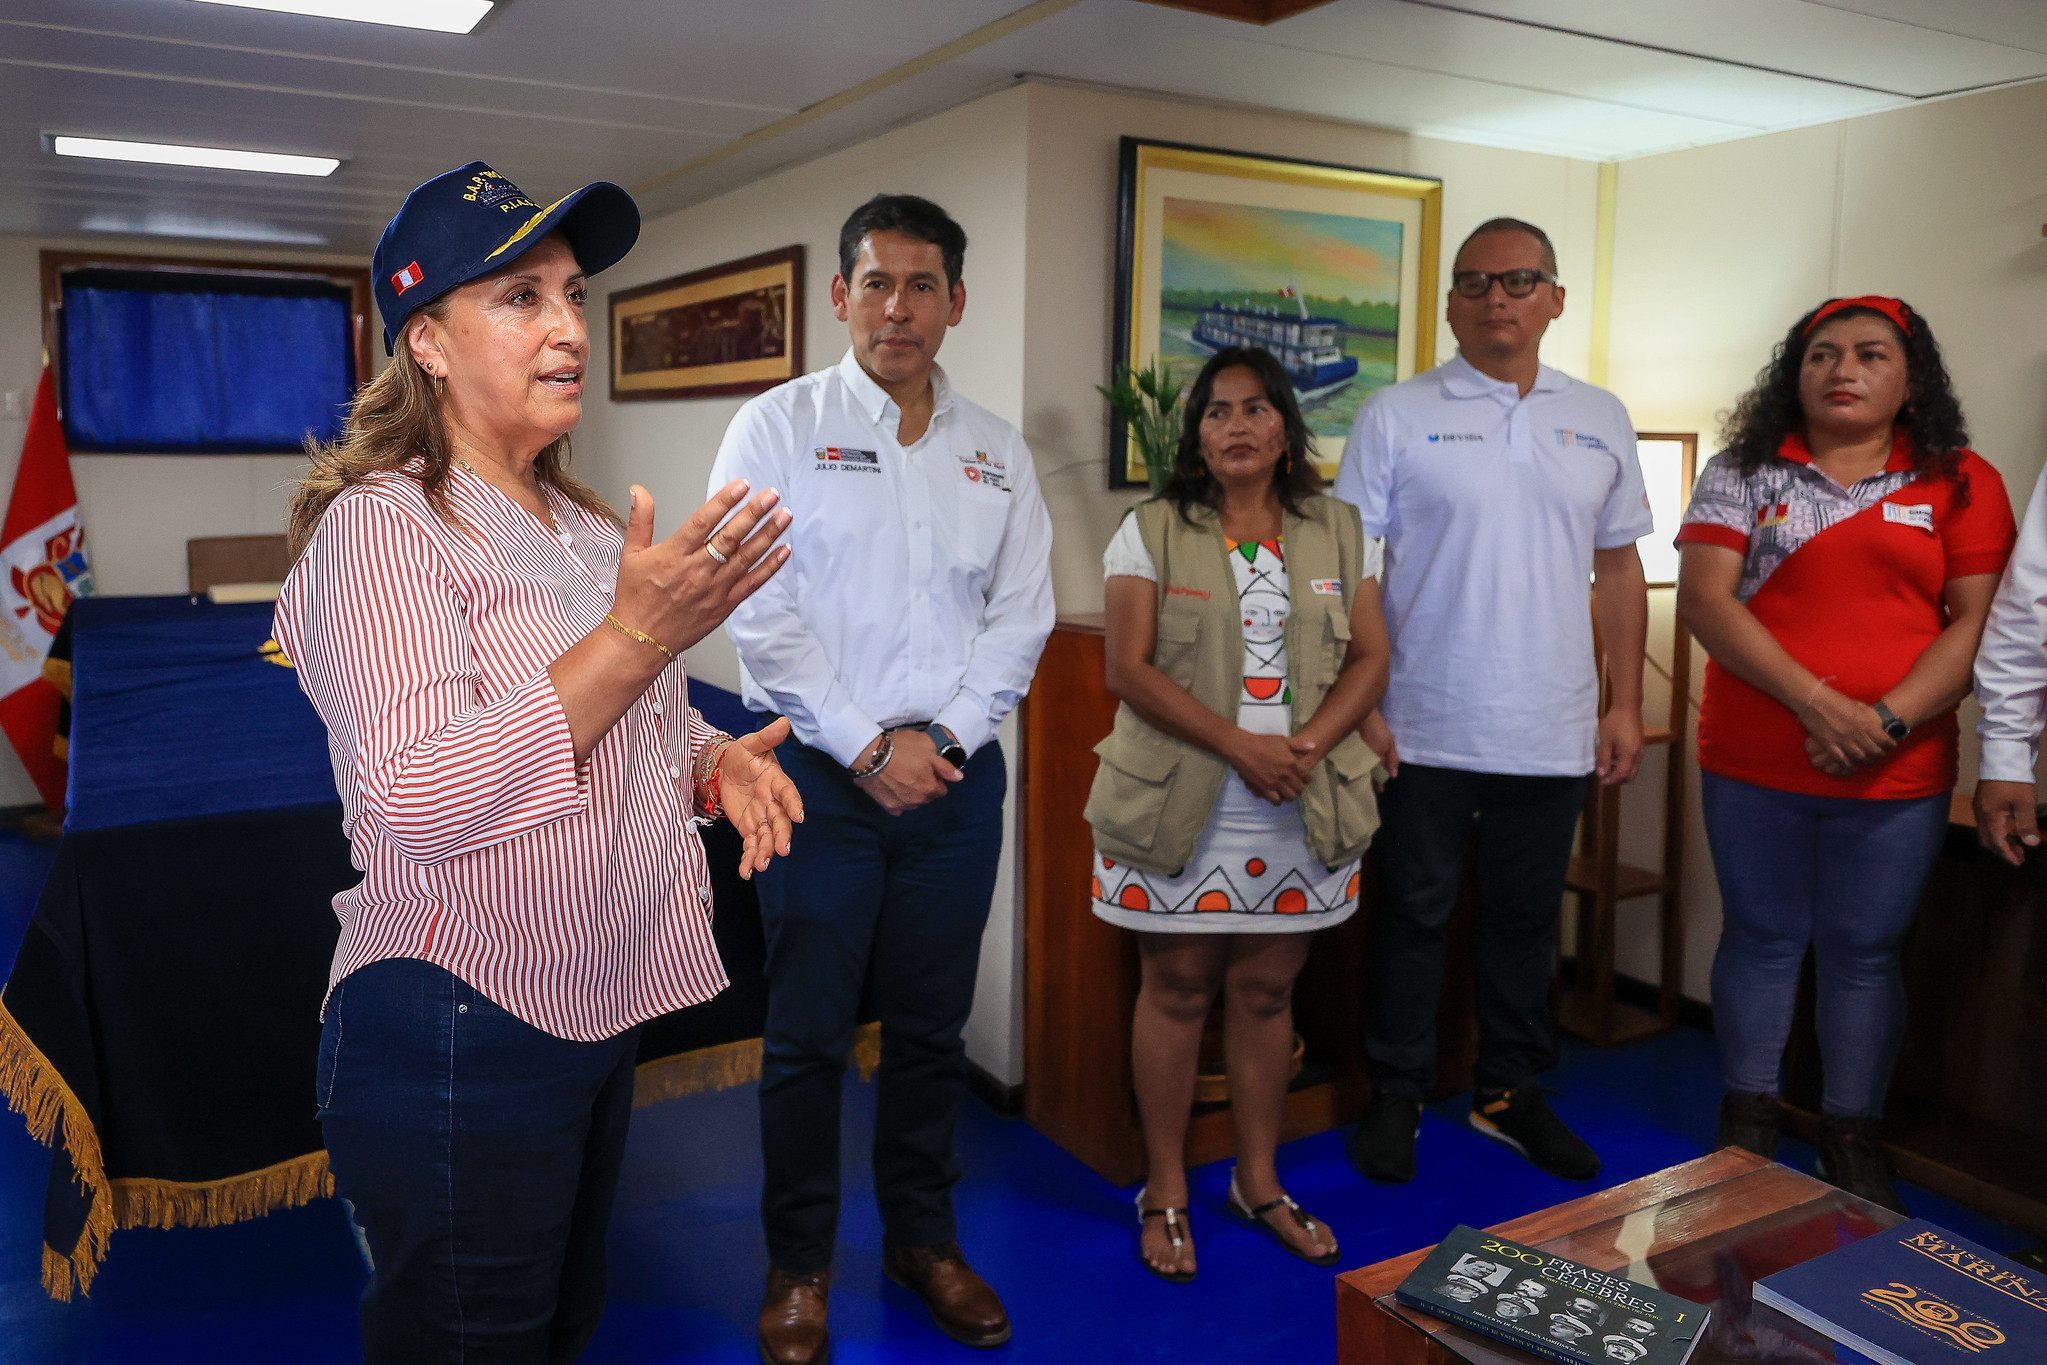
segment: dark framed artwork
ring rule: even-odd
[[[804,247],[799,244],[613,293],[609,297],[610,339],[610,398],[621,401],[742,395],[762,392],[803,373],[802,322]]]
[[[1371,392],[1433,366],[1441,226],[1441,180],[1333,164],[1125,137],[1121,139],[1114,361],[1135,371],[1158,359],[1182,382],[1190,381],[1210,354],[1228,344],[1259,346],[1276,355],[1292,376],[1324,475],[1331,478],[1357,408]],[[1145,472],[1119,415],[1113,419],[1109,486],[1145,485]]]

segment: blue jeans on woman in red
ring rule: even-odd
[[[1815,956],[1824,1113],[1842,1117],[1880,1116],[1906,1021],[1900,949],[1948,824],[1949,794],[1899,800],[1829,797],[1787,792],[1702,771],[1703,814],[1723,905],[1723,930],[1712,973],[1713,1013],[1728,1091],[1775,1095],[1807,946]]]
[[[338,1194],[350,1201],[375,1265],[360,1308],[367,1362],[558,1365],[575,1360],[596,1330],[605,1299],[604,1245],[630,1117],[638,1029],[596,1043],[560,1040],[515,1017],[445,970],[416,958],[373,962],[346,976],[327,1002],[315,1094]]]

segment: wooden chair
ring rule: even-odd
[[[286,535],[278,534],[193,538],[187,541],[189,592],[195,596],[204,594],[216,584],[280,582],[288,575],[290,564]]]

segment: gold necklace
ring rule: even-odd
[[[545,514],[541,519],[552,533],[559,537],[561,530],[543,489],[539,495]],[[453,460],[474,476],[487,483],[493,482],[482,475],[464,458],[459,455],[452,455]]]

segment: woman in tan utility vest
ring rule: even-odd
[[[1359,861],[1378,823],[1371,774],[1377,760],[1355,732],[1386,686],[1389,650],[1380,604],[1378,547],[1366,545],[1356,509],[1323,495],[1288,374],[1265,350],[1229,348],[1214,354],[1191,388],[1176,464],[1161,497],[1132,510],[1105,554],[1107,687],[1122,699],[1085,810],[1095,836],[1093,913],[1139,934],[1142,975],[1131,1048],[1148,1156],[1148,1181],[1139,1195],[1140,1257],[1153,1272],[1176,1283],[1194,1277],[1183,1154],[1202,1030],[1218,988],[1224,993],[1225,1041],[1237,1154],[1229,1210],[1317,1266],[1337,1262],[1335,1236],[1284,1193],[1274,1163],[1292,1050],[1291,992],[1314,930],[1345,920],[1356,907]]]

